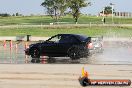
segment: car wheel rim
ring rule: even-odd
[[[38,56],[39,52],[37,49],[34,49],[33,54],[34,56]]]
[[[69,53],[69,56],[74,59],[77,58],[77,52],[76,52],[73,50],[72,49]]]

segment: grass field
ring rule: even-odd
[[[89,36],[100,36],[102,35],[108,37],[131,37],[132,35],[132,28],[130,27],[89,27],[87,28],[64,28],[66,29],[59,28],[55,29],[57,28],[52,29],[46,28],[26,28],[10,29],[11,28],[5,29],[0,29],[0,36],[19,36],[23,35],[21,36],[25,35],[40,36],[50,36],[61,33],[68,33],[81,34]]]
[[[0,17],[0,25],[9,25],[24,24],[28,25],[33,24],[40,24],[49,25],[50,23],[54,23],[55,21],[49,16],[26,16],[24,17]],[[81,16],[78,21],[79,24],[84,24],[95,23],[102,24],[102,17],[90,16]],[[114,23],[120,24],[118,23],[127,24],[132,24],[132,18],[122,18],[114,17]],[[74,24],[74,18],[73,20],[72,16],[63,16],[65,17],[61,17],[58,21],[59,22],[65,23],[66,25],[66,23],[70,24]],[[106,23],[110,23],[112,22],[112,18],[110,17],[106,17]]]
[[[0,28],[0,36],[21,36],[25,35],[40,36],[51,36],[60,33],[67,33],[82,34],[90,36],[101,36],[99,35],[108,36],[124,37],[128,37],[132,36],[132,27],[128,27],[110,26],[92,26],[93,27],[88,26],[90,23],[95,24],[102,24],[102,20],[101,22],[102,17],[88,16],[81,16],[78,21],[79,24],[87,24],[83,26],[76,26],[66,27],[60,24],[62,26],[60,27],[55,28],[49,27],[29,27],[23,28],[25,27],[18,28],[20,27],[12,28]],[[4,26],[9,25],[35,25],[33,24],[38,25],[42,24],[45,25],[49,25],[49,24],[54,22],[54,20],[49,16],[27,16],[25,17],[0,17],[0,23],[1,27],[3,24]],[[131,24],[132,24],[132,18],[114,18],[114,23]],[[64,24],[74,24],[74,20],[73,20],[72,16],[65,16],[61,18],[60,17],[59,22],[62,22]],[[110,23],[111,25],[111,17],[107,17],[106,19],[106,23]]]

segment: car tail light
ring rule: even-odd
[[[88,43],[87,47],[90,49],[93,48],[93,44],[92,43]]]

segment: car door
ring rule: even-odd
[[[68,49],[74,45],[75,45],[79,42],[78,41],[74,36],[70,35],[61,35],[61,39],[59,40],[58,47],[58,53],[63,54],[67,54]]]
[[[70,36],[63,34],[59,34],[55,36],[48,41],[50,41],[49,44],[50,42],[49,46],[46,47],[48,52],[49,53],[53,55],[54,56],[63,56],[65,54],[67,47],[71,47],[70,46],[68,38],[69,39],[68,37]]]
[[[48,55],[53,55],[54,56],[58,51],[58,43],[60,39],[59,35],[56,35],[52,37],[44,43],[42,45],[42,50],[43,54]]]

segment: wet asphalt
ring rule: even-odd
[[[8,42],[6,43],[6,47],[3,46],[3,42],[0,42],[0,63],[3,64],[114,64],[118,65],[123,64],[127,64],[132,65],[132,42],[125,42],[119,41],[117,42],[113,41],[115,42],[109,41],[105,41],[103,44],[103,52],[99,53],[94,53],[87,58],[82,58],[78,60],[71,60],[70,58],[66,57],[61,57],[57,58],[59,57],[50,58],[43,56],[41,58],[41,62],[39,63],[31,63],[31,59],[33,59],[29,56],[26,56],[24,51],[25,49],[25,42],[13,42],[12,48],[10,48],[10,42]],[[29,43],[34,43],[32,42],[31,42]]]

